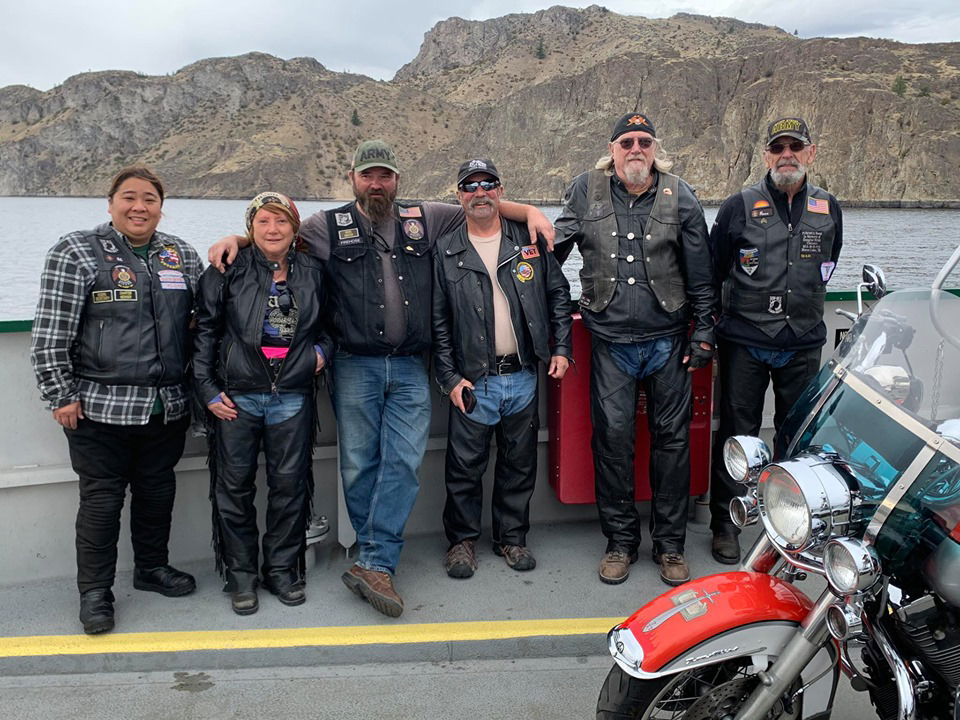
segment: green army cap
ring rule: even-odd
[[[399,174],[398,166],[395,153],[387,143],[381,140],[368,140],[360,143],[355,152],[352,169],[358,172],[374,167],[382,167]]]

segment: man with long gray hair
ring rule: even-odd
[[[626,580],[637,554],[641,533],[639,514],[634,501],[634,465],[635,421],[639,387],[645,391],[651,436],[650,481],[652,491],[651,528],[654,559],[666,584],[678,585],[690,579],[684,551],[690,482],[689,427],[691,413],[690,372],[712,362],[715,297],[706,226],[701,205],[689,185],[668,171],[672,165],[661,150],[652,121],[643,113],[632,111],[615,122],[608,147],[609,155],[601,159],[596,168],[575,178],[565,195],[563,211],[556,222],[556,256],[563,262],[576,242],[582,255],[580,311],[592,338],[590,399],[596,497],[602,530],[608,542],[598,570],[602,582],[615,585]]]

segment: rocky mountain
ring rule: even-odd
[[[696,187],[704,200],[718,200],[761,175],[763,131],[770,118],[800,114],[809,121],[819,147],[813,179],[845,201],[914,202],[960,200],[960,43],[911,45],[876,39],[799,39],[785,30],[728,19],[681,14],[664,20],[620,15],[594,6],[581,10],[559,7],[480,22],[450,18],[427,32],[418,55],[389,82],[329,71],[310,57],[284,60],[258,53],[199,61],[169,76],[154,77],[119,71],[78,74],[46,93],[22,86],[0,87],[0,195],[101,195],[115,169],[130,162],[146,162],[164,177],[172,195],[248,197],[269,186],[303,198],[343,198],[351,195],[345,174],[354,148],[361,139],[380,136],[395,144],[402,166],[402,194],[413,198],[451,195],[456,163],[470,155],[487,155],[499,162],[510,197],[557,201],[571,178],[591,166],[603,154],[612,123],[621,113],[640,109],[654,120],[665,149],[677,162],[675,170]]]

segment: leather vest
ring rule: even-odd
[[[406,316],[406,337],[395,348],[386,340],[382,261],[359,219],[355,201],[326,212],[330,245],[330,257],[326,267],[326,278],[335,341],[340,349],[362,355],[413,354],[428,350],[431,341],[432,242],[428,239],[422,205],[396,205],[397,225],[392,259],[398,278]]]
[[[87,296],[79,334],[75,370],[79,376],[107,384],[158,387],[180,384],[184,379],[191,339],[188,331],[194,296],[189,279],[185,274],[180,247],[170,235],[155,234],[163,245],[158,253],[151,250],[146,264],[108,224],[103,224],[84,236],[98,262],[94,284]]]
[[[601,170],[591,170],[588,176],[587,199],[587,212],[581,220],[584,240],[579,247],[584,260],[580,274],[582,287],[580,303],[581,309],[596,313],[604,310],[613,296],[617,281],[620,236],[631,238],[632,232],[619,226],[613,205],[610,176]],[[664,312],[675,312],[686,303],[685,287],[679,265],[681,232],[678,205],[679,177],[660,171],[654,203],[642,233],[642,256],[648,284]]]
[[[787,324],[799,338],[822,322],[827,281],[833,270],[831,259],[836,226],[830,213],[830,196],[820,188],[808,184],[805,205],[797,226],[791,227],[783,223],[764,180],[741,191],[745,210],[745,225],[742,235],[732,249],[735,254],[732,268],[723,285],[723,311],[752,323],[770,337],[775,337]]]

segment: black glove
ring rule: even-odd
[[[712,347],[709,349],[704,349],[698,341],[690,341],[688,367],[692,369],[698,369],[707,366],[710,362],[714,355],[714,351]]]

